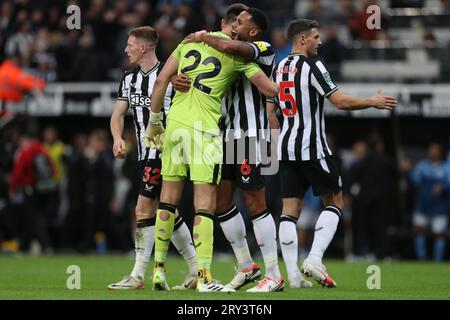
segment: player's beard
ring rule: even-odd
[[[235,38],[236,40],[245,41],[249,41],[249,38],[251,38],[247,35],[242,34],[244,33],[236,33],[236,37]]]
[[[318,48],[314,48],[310,50],[308,50],[308,57],[313,58],[318,56]]]

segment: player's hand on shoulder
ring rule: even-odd
[[[191,80],[190,79],[187,75],[183,74],[176,74],[171,77],[171,82],[173,86],[176,91],[185,92],[189,91],[190,87]]]
[[[113,154],[115,158],[117,158],[124,159],[126,155],[126,144],[124,140],[122,139],[117,139],[119,140],[115,140],[113,146]]]
[[[396,107],[397,103],[396,99],[394,97],[390,96],[385,96],[381,95],[381,93],[380,89],[378,89],[375,95],[371,98],[374,102],[374,107],[378,109],[383,109],[392,110]]]
[[[193,33],[190,34],[181,42],[185,44],[187,43],[202,42],[202,36],[205,34],[207,34],[207,31],[206,30],[203,30]]]

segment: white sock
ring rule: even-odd
[[[135,259],[135,264],[131,274],[134,278],[143,281],[148,264],[151,258],[151,255],[155,239],[154,233],[155,231],[155,218],[141,220],[137,222],[137,228],[135,234],[135,250],[136,254]]]
[[[265,211],[253,217],[252,216],[252,221],[256,239],[262,253],[263,258],[265,265],[266,276],[268,276],[273,279],[278,280],[281,276],[278,265],[277,247],[276,236],[276,230],[275,223],[272,216],[269,212]]]
[[[328,247],[336,231],[339,220],[342,215],[340,209],[334,206],[327,206],[321,213],[316,223],[313,243],[309,254],[307,259],[311,259],[314,264],[321,264],[324,252]]]
[[[283,258],[285,263],[289,278],[290,277],[300,273],[298,266],[298,239],[296,226],[297,222],[296,218],[286,215],[281,215],[280,220],[279,231],[278,235]]]
[[[189,274],[192,276],[197,276],[198,271],[197,262],[197,257],[196,252],[190,232],[187,226],[184,222],[180,215],[175,220],[174,226],[174,230],[171,239],[171,241],[174,245],[178,251],[183,257],[187,264],[189,269]]]
[[[246,239],[246,233],[245,224],[243,219],[241,215],[235,205],[232,208],[223,214],[217,215],[220,222],[220,225],[225,236],[231,245],[238,263],[239,270],[243,270],[248,269],[252,267],[254,263],[250,253]]]

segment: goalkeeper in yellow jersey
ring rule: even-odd
[[[222,155],[222,138],[220,134],[221,110],[221,101],[228,88],[242,72],[264,95],[271,97],[277,94],[277,87],[255,63],[246,63],[243,59],[230,54],[222,53],[203,43],[182,43],[175,49],[155,82],[152,99],[152,112],[146,135],[147,146],[162,148],[162,167],[163,185],[156,217],[155,236],[155,266],[153,276],[153,289],[166,290],[168,287],[165,274],[165,265],[169,242],[173,229],[176,209],[181,197],[185,180],[188,176],[194,184],[194,201],[195,213],[193,237],[198,259],[198,277],[197,290],[201,292],[227,292],[235,290],[225,287],[211,277],[211,267],[213,248],[213,222],[216,203],[216,186],[220,182]],[[167,128],[163,132],[161,107],[165,92],[171,77],[176,73],[184,74],[192,80],[189,92],[176,92],[167,120]],[[232,5],[229,9],[222,25],[222,31],[212,34],[230,39],[231,31],[231,24],[239,13],[234,12]]]

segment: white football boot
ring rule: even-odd
[[[321,285],[328,288],[332,288],[336,287],[336,282],[327,274],[325,266],[322,264],[314,264],[307,258],[303,263],[302,267],[301,268],[301,272],[305,275],[314,279]]]
[[[213,280],[210,284],[204,283],[200,278],[197,283],[197,291],[202,292],[227,292],[227,293],[231,292],[235,292],[235,290],[231,288],[229,288],[223,285],[216,280]]]
[[[240,288],[249,283],[258,280],[261,276],[262,274],[258,265],[254,264],[252,267],[247,270],[237,270],[235,275],[231,281],[225,286],[227,287],[236,290],[240,289]]]
[[[283,291],[284,287],[284,278],[281,276],[279,280],[275,280],[267,276],[263,279],[263,280],[259,282],[259,284],[254,287],[247,290],[247,292],[257,293],[274,292]]]
[[[198,277],[196,276],[188,276],[182,284],[172,287],[172,290],[187,290],[196,289],[197,285]]]
[[[108,285],[108,289],[113,290],[122,290],[139,289],[143,289],[144,287],[144,282],[141,280],[139,280],[130,275],[126,275],[128,276],[123,277],[119,282]]]

